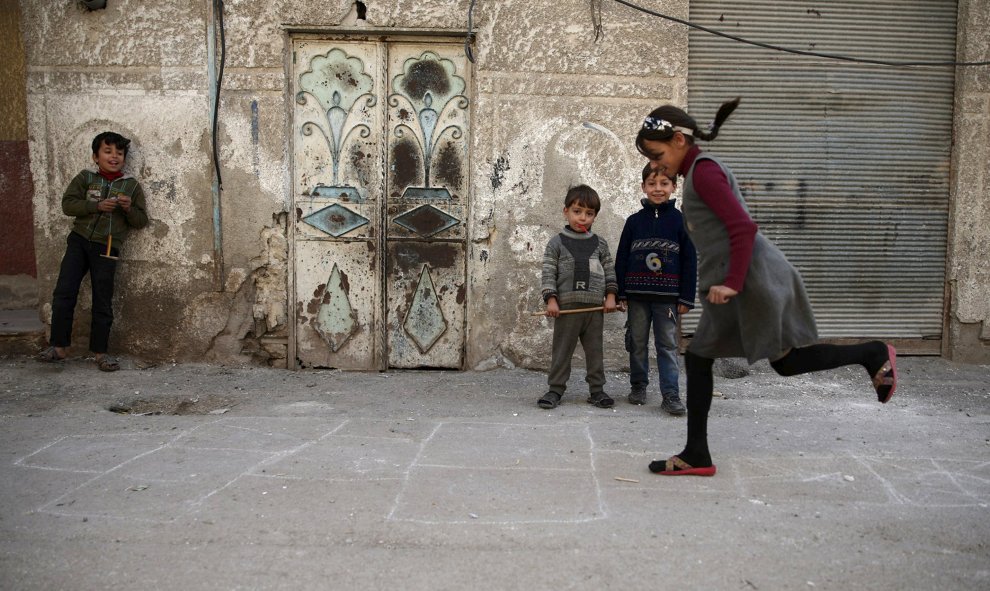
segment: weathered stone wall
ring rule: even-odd
[[[365,0],[366,17],[359,20],[352,0],[226,0],[226,57],[218,136],[223,182],[219,233],[214,224],[208,36],[212,22],[210,0],[109,0],[107,9],[92,12],[65,0],[20,1],[27,62],[28,117],[40,299],[46,312],[70,220],[59,211],[60,194],[73,175],[90,163],[89,142],[97,132],[112,128],[134,139],[128,165],[149,193],[150,227],[133,235],[124,248],[117,290],[113,349],[136,356],[285,365],[292,303],[287,233],[291,181],[288,29],[344,27],[373,30],[418,29],[464,31],[470,0]],[[613,2],[603,2],[604,37],[596,42],[587,0],[476,2],[471,141],[472,192],[469,226],[466,366],[482,368],[511,364],[542,368],[548,363],[552,323],[528,314],[541,308],[539,277],[543,245],[562,226],[562,198],[569,185],[587,182],[601,193],[604,206],[594,229],[616,247],[624,218],[638,208],[640,158],[631,143],[643,115],[662,102],[687,103],[687,28],[643,16]],[[990,102],[987,68],[959,69],[951,252],[946,354],[962,359],[987,360],[988,275],[982,266],[987,257]],[[960,59],[987,59],[988,6],[978,0],[960,0]],[[607,367],[625,366],[620,314],[607,318]],[[82,293],[75,340],[77,352],[85,351],[89,292]],[[650,1],[649,7],[687,19],[690,0]]]
[[[276,365],[285,363],[285,244],[284,231],[286,157],[281,49],[274,56],[253,39],[260,30],[237,9],[242,21],[228,25],[228,69],[222,94],[219,138],[223,177],[221,249],[214,246],[210,88],[207,41],[211,2],[111,0],[105,10],[89,11],[75,3],[54,1],[22,3],[22,22],[27,50],[32,169],[36,179],[35,220],[43,317],[50,315],[50,296],[71,220],[60,212],[60,195],[73,175],[91,164],[89,143],[94,135],[109,128],[133,139],[127,169],[140,179],[149,197],[150,224],[124,244],[115,300],[114,350],[154,359],[203,359],[228,362],[271,359]],[[89,288],[83,287],[73,340],[77,352],[85,351],[89,309]],[[265,25],[274,46],[283,46],[278,27]]]
[[[208,37],[212,2],[111,0],[105,10],[88,11],[73,2],[21,2],[27,57],[32,169],[37,179],[35,213],[41,296],[46,315],[69,220],[59,209],[61,191],[76,172],[89,164],[89,141],[97,132],[112,128],[134,139],[128,168],[141,179],[149,195],[150,226],[125,244],[116,300],[115,349],[146,357],[284,363],[287,321],[285,214],[290,203],[286,81],[287,26],[322,28],[344,25],[379,29],[423,28],[460,31],[465,27],[469,1],[366,2],[367,14],[359,22],[352,1],[225,2],[227,59],[220,105],[219,138],[223,183],[219,250],[214,247]],[[538,272],[543,245],[562,223],[560,200],[569,185],[585,181],[601,191],[605,204],[596,229],[615,245],[624,216],[636,208],[638,162],[629,139],[643,113],[660,101],[685,100],[686,33],[636,18],[617,18],[601,41],[595,44],[587,4],[583,0],[535,5],[522,0],[479,4],[474,15],[477,28],[473,139],[474,191],[471,223],[468,366],[510,361],[535,366],[546,362],[551,325],[526,313],[539,308]],[[83,291],[75,334],[77,349],[83,347],[88,323],[88,292]],[[686,17],[687,2],[671,2],[664,9]],[[608,5],[604,16],[625,8]]]
[[[986,264],[990,256],[990,133],[990,66],[957,68],[954,137],[952,164],[949,256],[947,275],[949,301],[943,352],[949,358],[965,362],[990,363],[990,269]],[[990,61],[990,3],[983,0],[959,0],[957,55],[959,61]]]
[[[644,115],[664,102],[687,103],[687,30],[647,18],[613,3],[603,3],[604,37],[596,43],[587,1],[544,3],[513,1],[498,3],[479,3],[476,18],[478,29],[474,141],[474,180],[468,365],[486,367],[503,363],[542,368],[549,363],[553,321],[530,317],[530,312],[544,308],[540,294],[540,267],[545,244],[563,225],[563,198],[569,186],[585,182],[598,191],[604,204],[593,229],[607,240],[614,254],[625,218],[639,208],[641,159],[632,143]],[[606,367],[620,368],[629,363],[622,341],[623,314],[606,317]],[[686,19],[688,2],[664,2],[657,8]]]

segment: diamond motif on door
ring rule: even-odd
[[[447,322],[444,316],[428,267],[424,264],[416,291],[403,325],[404,330],[414,342],[421,353],[427,353],[447,329]]]
[[[335,203],[303,218],[306,223],[324,232],[337,238],[357,228],[369,223],[368,219],[339,204]]]
[[[335,263],[325,289],[316,319],[316,327],[318,331],[330,346],[333,352],[337,352],[355,332],[358,326],[356,312],[351,306],[342,275]]]
[[[427,204],[415,208],[397,217],[393,221],[397,224],[424,237],[432,236],[459,224],[460,220],[431,205]]]
[[[292,240],[296,329],[288,359],[304,367],[334,367],[343,369],[432,368],[462,368],[465,352],[467,281],[467,216],[470,210],[470,108],[471,70],[457,39],[362,36],[343,40],[336,34],[291,37],[292,181]]]

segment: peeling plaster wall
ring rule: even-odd
[[[522,365],[541,369],[549,364],[553,321],[531,317],[530,312],[543,309],[539,286],[542,255],[546,243],[563,225],[563,198],[569,186],[585,182],[598,191],[604,204],[593,229],[615,250],[625,218],[639,208],[641,159],[631,142],[645,114],[665,102],[686,103],[687,30],[643,18],[618,4],[604,3],[605,38],[595,44],[586,2],[536,3],[512,1],[479,4],[475,17],[478,29],[473,147],[474,184],[470,263],[468,366]],[[606,367],[621,368],[629,363],[623,344],[623,315],[606,317]],[[657,9],[687,18],[688,2],[663,2]]]
[[[127,240],[118,278],[112,350],[151,359],[200,359],[285,366],[292,300],[286,288],[291,273],[285,214],[291,202],[290,122],[292,98],[287,95],[288,28],[322,30],[333,28],[464,30],[470,0],[366,0],[366,20],[359,21],[351,0],[227,0],[225,14],[227,53],[219,121],[219,144],[222,167],[222,264],[217,275],[214,242],[207,34],[210,22],[211,0],[109,0],[106,10],[90,12],[68,0],[20,1],[27,62],[28,128],[33,178],[39,290],[45,317],[70,221],[59,209],[61,192],[75,173],[89,164],[89,140],[100,131],[113,128],[134,139],[128,165],[148,192],[151,224]],[[551,2],[477,2],[471,97],[471,203],[469,223],[466,367],[513,365],[541,368],[548,364],[552,324],[529,313],[542,308],[539,292],[540,259],[547,240],[562,226],[562,199],[569,185],[584,182],[599,190],[604,204],[595,228],[615,248],[625,217],[638,209],[640,157],[631,142],[644,114],[662,102],[687,103],[687,28],[647,17],[610,1],[603,3],[604,38],[595,43],[587,0]],[[987,361],[988,275],[982,264],[987,258],[990,96],[987,68],[958,70],[955,163],[946,354],[961,359]],[[959,59],[987,59],[988,3],[960,0]],[[625,368],[621,314],[606,320],[607,368]],[[82,293],[75,334],[76,353],[85,351],[89,293]],[[648,7],[687,19],[689,0],[654,0]]]
[[[952,194],[950,218],[949,264],[947,271],[949,304],[943,353],[953,360],[976,363],[990,363],[990,270],[985,263],[990,257],[990,117],[990,67],[957,68],[954,132]],[[959,0],[957,59],[961,61],[990,61],[990,3],[978,0]]]
[[[34,204],[42,317],[50,319],[50,298],[71,219],[61,213],[60,200],[65,186],[80,169],[90,166],[90,140],[98,133],[111,128],[133,139],[126,169],[140,179],[148,197],[149,227],[132,234],[123,248],[115,292],[115,322],[111,339],[112,351],[153,359],[200,359],[208,353],[217,361],[235,361],[258,357],[244,352],[244,343],[227,343],[220,336],[233,332],[243,339],[256,332],[255,310],[283,312],[260,323],[267,329],[255,339],[282,340],[282,354],[261,355],[285,366],[285,268],[274,272],[284,280],[280,290],[256,289],[255,281],[268,282],[270,259],[285,256],[285,243],[271,240],[271,229],[285,230],[276,218],[286,209],[283,82],[280,53],[266,68],[237,72],[238,59],[227,60],[233,68],[223,96],[220,125],[221,156],[224,175],[222,284],[215,280],[210,127],[211,107],[207,62],[208,2],[111,0],[106,10],[88,11],[76,3],[51,0],[44,2],[22,2],[22,26],[27,54],[31,170],[37,180]],[[76,317],[73,342],[77,355],[86,351],[90,310],[88,282],[84,282]],[[240,306],[245,297],[274,298],[276,303],[252,300]],[[231,39],[244,39],[236,29],[227,31]]]
[[[100,130],[115,129],[135,140],[128,163],[149,194],[150,227],[128,239],[118,280],[113,348],[149,358],[187,358],[284,364],[289,304],[284,214],[289,204],[288,107],[286,71],[287,27],[423,28],[462,31],[469,2],[439,0],[367,2],[366,21],[358,21],[351,1],[283,0],[263,3],[227,0],[225,15],[227,54],[219,121],[219,141],[222,170],[222,267],[215,277],[207,39],[211,2],[111,0],[107,9],[90,12],[70,1],[21,2],[28,69],[31,168],[38,180],[35,195],[40,292],[45,316],[70,220],[59,211],[60,194],[73,175],[89,163],[88,141]],[[602,43],[593,44],[590,23],[583,0],[543,6],[521,1],[479,4],[474,18],[479,28],[474,103],[474,196],[469,231],[471,246],[467,365],[514,362],[535,366],[546,364],[550,324],[527,315],[538,306],[538,265],[544,243],[561,224],[560,201],[568,185],[586,181],[600,190],[606,201],[597,229],[615,245],[624,216],[635,209],[639,163],[628,139],[642,114],[663,100],[685,100],[686,33],[635,18],[615,19]],[[74,334],[77,350],[85,346],[89,293],[83,290]],[[686,2],[665,3],[663,9],[686,16]],[[506,314],[515,320],[508,334],[494,319]],[[610,335],[619,334],[619,318],[610,318]],[[498,161],[504,162],[503,181],[494,180]],[[624,8],[606,5],[606,18]]]

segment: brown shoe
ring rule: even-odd
[[[54,346],[49,346],[38,354],[36,358],[38,361],[46,363],[55,363],[64,361],[66,357],[59,354],[57,350]]]

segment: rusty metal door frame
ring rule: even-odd
[[[283,27],[286,48],[284,61],[285,77],[284,97],[286,106],[293,104],[294,46],[297,41],[304,40],[350,43],[363,41],[382,44],[385,54],[394,43],[422,41],[426,38],[445,45],[463,45],[466,32],[434,29],[369,29],[319,28],[289,25]],[[289,323],[287,369],[299,369],[297,344],[298,338],[296,312],[297,299],[296,248],[296,223],[288,223],[288,257],[291,262],[288,277],[288,297],[292,298],[289,307],[293,321]],[[468,174],[464,198],[463,276],[465,293],[469,284],[468,260],[470,255],[472,200],[473,186],[470,180],[472,150],[468,139],[465,169]],[[289,173],[287,177],[289,196],[290,221],[294,220],[295,194],[294,179],[296,163],[293,134],[294,116],[292,108],[287,108],[285,122],[289,156]],[[375,326],[374,364],[380,372],[389,369],[388,339],[386,322],[382,321]],[[377,221],[381,230],[374,239],[379,253],[386,253],[388,210],[383,199]],[[467,310],[469,310],[466,292],[460,329],[462,334],[459,369],[463,369],[467,357],[466,353],[468,333]],[[387,294],[387,276],[384,271],[378,274],[380,294]],[[476,96],[476,83],[472,74],[468,81],[467,96]],[[383,150],[380,155],[382,168],[387,167],[387,153]],[[466,107],[469,119],[473,120],[473,100]],[[382,61],[382,80],[388,63],[387,58]],[[469,71],[472,62],[466,62],[464,68]],[[383,309],[387,304],[387,299],[383,298]],[[387,118],[381,122],[387,128]]]

